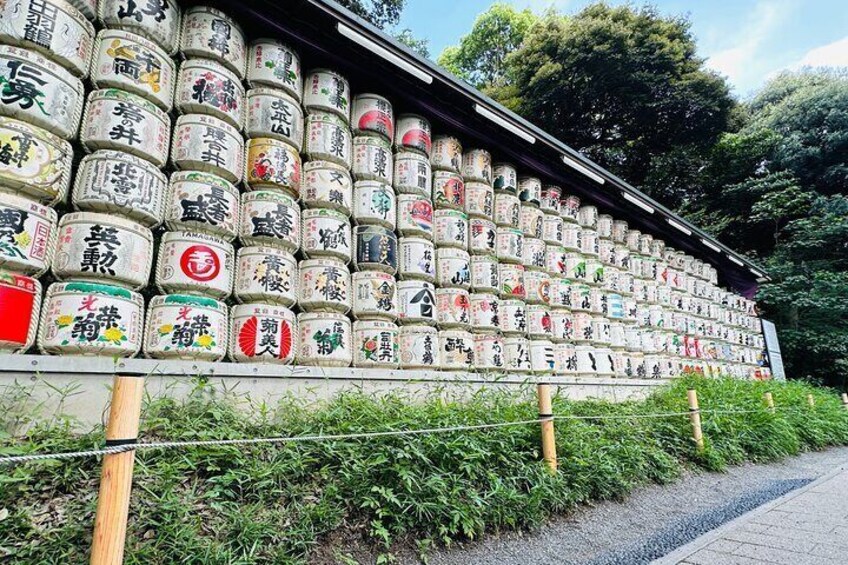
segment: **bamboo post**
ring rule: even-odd
[[[847,411],[848,409],[848,393],[842,393],[841,395],[843,406]]]
[[[807,402],[808,404],[812,409],[815,405],[815,401],[814,397],[810,392],[807,396]]]
[[[688,401],[693,433],[693,437],[698,453],[703,452],[704,448],[704,442],[702,433],[700,412],[696,389],[687,389],[687,395]]]
[[[769,411],[772,413],[776,412],[775,411],[775,406],[773,396],[771,392],[765,392],[764,395],[765,402]]]
[[[537,389],[539,416],[541,423],[541,434],[543,458],[548,466],[551,473],[556,473],[557,467],[557,461],[551,393],[549,384],[538,384]]]
[[[124,452],[104,455],[92,543],[91,565],[120,565],[123,561],[135,453],[135,449]],[[106,429],[106,446],[112,446],[133,444],[137,442],[141,406],[144,387],[144,376],[115,375],[109,418]]]

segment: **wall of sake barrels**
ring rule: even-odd
[[[718,286],[716,268],[632,228],[564,190],[444,131],[433,132],[428,117],[407,112],[377,92],[352,92],[347,78],[336,69],[314,68],[293,47],[271,38],[251,38],[232,15],[201,5],[183,10],[174,2],[128,7],[117,1],[22,0],[0,6],[0,223],[0,313],[0,352],[110,358],[143,357],[171,362],[244,363],[383,370],[466,371],[554,377],[663,379],[689,372],[755,377],[768,375],[759,365],[763,342],[754,303]]]

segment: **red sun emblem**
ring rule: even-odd
[[[216,252],[211,248],[205,245],[192,245],[185,250],[180,259],[180,265],[182,270],[185,275],[194,280],[202,282],[206,282],[212,280],[219,274],[221,267],[219,258]]]

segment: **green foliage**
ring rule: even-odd
[[[425,39],[419,39],[414,36],[410,28],[405,28],[394,35],[395,39],[409,48],[414,52],[426,58],[430,58],[429,45],[429,40]]]
[[[474,431],[341,441],[280,443],[243,447],[214,447],[138,452],[127,542],[126,563],[250,564],[255,563],[304,563],[307,559],[355,563],[358,556],[389,563],[399,548],[414,546],[418,551],[497,530],[533,528],[551,515],[593,500],[623,498],[638,484],[672,482],[687,464],[716,470],[745,460],[770,461],[805,450],[848,443],[848,414],[833,393],[801,383],[786,384],[688,378],[662,389],[646,401],[619,403],[554,399],[554,413],[583,418],[556,422],[560,472],[553,477],[541,462],[537,424]],[[235,397],[213,395],[202,385],[187,400],[159,399],[149,402],[143,413],[142,434],[145,441],[310,435],[437,427],[532,419],[537,415],[531,388],[516,394],[480,392],[463,399],[416,402],[399,395],[378,399],[355,393],[344,394],[316,409],[287,398],[276,410],[257,405],[251,418],[238,409]],[[87,563],[99,468],[96,459],[81,459],[68,462],[41,462],[6,468],[0,478],[0,534],[0,556],[17,563]],[[0,454],[86,449],[102,444],[102,433],[72,434],[66,425],[35,426],[24,438],[0,442]],[[692,447],[688,417],[633,418],[646,413],[686,412],[686,387],[697,386],[703,410],[758,410],[752,414],[703,414],[707,451],[699,456]],[[762,405],[762,392],[772,390],[779,408],[793,408],[770,415]],[[806,406],[807,392],[817,397],[814,410]]]
[[[338,3],[360,17],[380,28],[390,27],[395,25],[399,22],[401,13],[406,3],[406,0],[337,0]]]

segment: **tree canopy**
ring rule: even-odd
[[[341,5],[379,28],[391,27],[397,25],[406,2],[406,0],[335,0]]]

